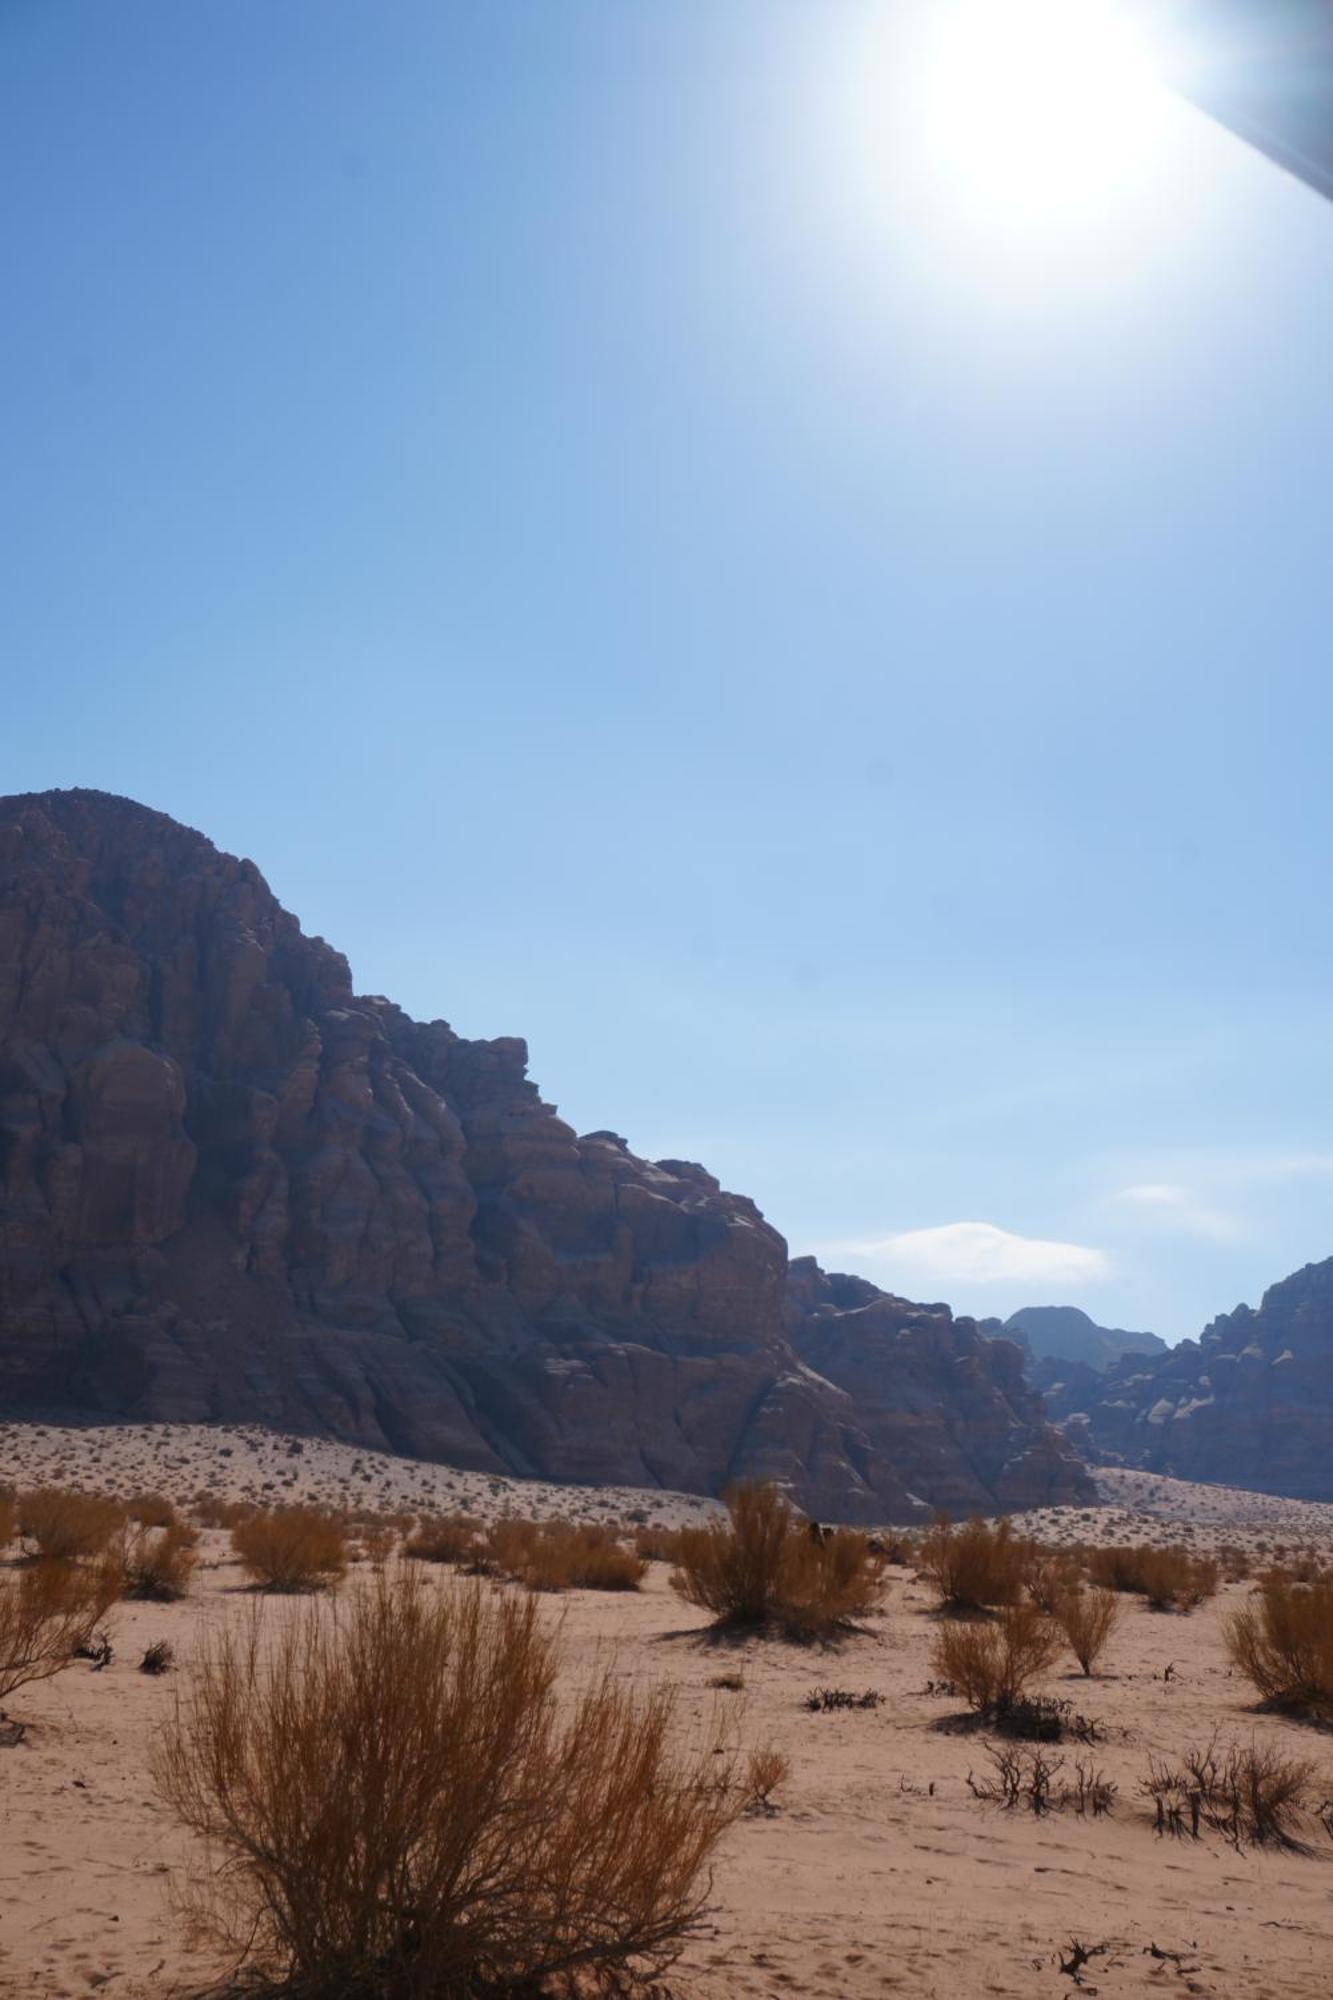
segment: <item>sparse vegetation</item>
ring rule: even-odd
[[[1006,1606],[993,1620],[945,1624],[936,1636],[931,1663],[937,1676],[953,1685],[962,1699],[980,1716],[997,1716],[1012,1708],[1036,1676],[1050,1666],[1060,1647],[1060,1630],[1033,1605],[1025,1602]]]
[[[671,1961],[704,1908],[709,1855],[746,1800],[732,1760],[680,1745],[668,1692],[640,1699],[604,1677],[564,1709],[556,1702],[557,1653],[529,1598],[431,1592],[409,1574],[373,1580],[338,1608],[315,1601],[270,1643],[255,1620],[247,1636],[223,1635],[208,1654],[156,1758],[159,1787],[186,1825],[208,1842],[216,1863],[212,1915],[244,1941],[247,1955],[274,1968],[274,1983],[312,2000],[363,1994],[382,2000],[536,1989],[542,1979],[583,1968],[659,1970]]]
[[[845,1630],[877,1608],[883,1597],[882,1563],[869,1552],[866,1535],[840,1529],[815,1540],[784,1498],[771,1486],[741,1485],[726,1495],[727,1517],[701,1528],[681,1530],[679,1564],[671,1579],[672,1586],[690,1602],[710,1612],[719,1627],[778,1630],[793,1638],[814,1639]]]
[[[1094,1666],[1103,1653],[1119,1619],[1120,1602],[1114,1593],[1101,1587],[1066,1590],[1054,1599],[1054,1617],[1084,1675],[1090,1676]]]
[[[821,1687],[811,1691],[804,1699],[803,1707],[810,1712],[834,1712],[842,1710],[864,1710],[876,1708],[882,1704],[883,1696],[877,1691],[869,1688],[860,1694],[844,1689]]]
[[[952,1610],[971,1611],[1017,1604],[1022,1595],[1025,1578],[1032,1566],[1032,1548],[1015,1535],[1007,1518],[991,1526],[978,1518],[958,1527],[941,1520],[922,1541],[919,1558],[921,1572],[935,1587],[942,1606]]]
[[[159,1676],[169,1671],[174,1663],[174,1649],[168,1641],[163,1640],[151,1643],[145,1650],[140,1660],[138,1670],[142,1674],[150,1676]]]
[[[1232,1614],[1225,1628],[1226,1645],[1233,1663],[1249,1679],[1266,1704],[1327,1723],[1333,1723],[1333,1584],[1322,1582],[1306,1585],[1273,1575],[1260,1586],[1255,1600]]]
[[[1327,1825],[1328,1787],[1309,1760],[1288,1757],[1274,1746],[1232,1744],[1219,1749],[1216,1734],[1206,1745],[1188,1749],[1176,1760],[1153,1758],[1140,1790],[1153,1802],[1157,1832],[1198,1839],[1202,1825],[1220,1834],[1239,1850],[1248,1845],[1296,1846],[1303,1823],[1321,1820]]]
[[[263,1588],[280,1593],[312,1591],[333,1585],[344,1575],[347,1565],[347,1535],[341,1519],[310,1506],[299,1504],[253,1512],[231,1526],[232,1548],[250,1577]]]

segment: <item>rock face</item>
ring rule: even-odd
[[[1184,1477],[1310,1500],[1333,1500],[1333,1261],[1309,1265],[1267,1290],[1257,1311],[1244,1305],[1213,1321],[1197,1341],[1187,1339],[1153,1362],[1126,1356],[1081,1399],[1072,1380],[1063,1395],[1068,1404],[1067,1430],[1093,1457]]]
[[[642,1161],[612,1132],[576,1136],[528,1081],[522,1040],[470,1041],[353,990],[346,960],[281,909],[253,864],[220,854],[202,836],[129,801],[84,791],[0,800],[0,1406],[180,1420],[256,1420],[483,1469],[712,1491],[738,1475],[781,1478],[812,1511],[850,1520],[913,1514],[921,1503],[984,1507],[1089,1497],[1088,1478],[1022,1383],[1020,1352],[938,1307],[915,1307],[797,1262],[755,1206],[688,1161]]]
[[[1160,1356],[1167,1352],[1166,1343],[1156,1334],[1098,1326],[1086,1312],[1074,1307],[1045,1306],[1021,1308],[1004,1323],[1004,1333],[1025,1349],[1035,1361],[1057,1360],[1100,1371],[1106,1369],[1126,1354]]]

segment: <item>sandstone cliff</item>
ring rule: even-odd
[[[921,1505],[1010,1506],[1089,1496],[1086,1476],[1023,1385],[1020,1352],[938,1307],[915,1307],[797,1262],[755,1206],[688,1161],[642,1161],[612,1132],[578,1136],[536,1092],[521,1040],[465,1041],[441,1021],[416,1023],[385,999],[354,995],[346,960],[279,906],[257,869],[162,815],[103,793],[59,792],[0,800],[0,1408],[108,1413],[173,1420],[259,1420],[484,1469],[713,1491],[737,1475],[783,1478],[811,1510],[850,1520],[912,1515]]]
[[[1066,1382],[1058,1397],[1070,1434],[1094,1456],[1178,1476],[1311,1500],[1333,1500],[1333,1261],[1309,1265],[1266,1291],[1257,1310],[1243,1305],[1213,1321],[1198,1340],[1185,1340],[1154,1362],[1130,1355],[1101,1377]]]

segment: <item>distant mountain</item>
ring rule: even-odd
[[[1099,1376],[1069,1369],[1057,1393],[1048,1394],[1048,1410],[1065,1421],[1066,1434],[1092,1459],[1138,1466],[1183,1478],[1222,1483],[1297,1498],[1333,1500],[1333,1258],[1307,1267],[1267,1289],[1257,1310],[1244,1304],[1211,1322],[1198,1340],[1186,1340],[1153,1359],[1127,1355]]]
[[[1036,1362],[1051,1357],[1100,1371],[1106,1369],[1126,1354],[1161,1355],[1167,1351],[1166,1343],[1153,1333],[1103,1327],[1095,1323],[1086,1312],[1071,1306],[1029,1306],[1014,1313],[1004,1324],[1005,1335],[1020,1342]]]
[[[873,1520],[1091,1498],[1090,1479],[1023,1378],[1021,1353],[939,1306],[918,1306],[797,1260],[754,1205],[687,1160],[643,1160],[613,1131],[577,1135],[529,1081],[521,1039],[470,1040],[354,989],[346,960],[279,906],[258,869],[157,812],[99,792],[64,791],[0,800],[0,1412],[70,1412],[173,1421],[254,1420],[495,1472],[712,1491],[741,1476],[783,1480],[807,1509],[831,1518]]]

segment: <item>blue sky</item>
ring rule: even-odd
[[[536,1079],[578,1129],[613,1126],[641,1152],[702,1158],[804,1251],[978,1313],[1055,1300],[1175,1338],[1333,1246],[1333,1055],[1328,1034],[1333,452],[1333,209],[1181,104],[1163,105],[1148,144],[1088,194],[1049,174],[1035,203],[964,153],[918,0],[880,6],[759,0],[190,0],[0,0],[0,145],[5,173],[0,788],[90,784],[140,797],[257,860],[283,901],[350,955],[359,984],[473,1035],[525,1033]]]

